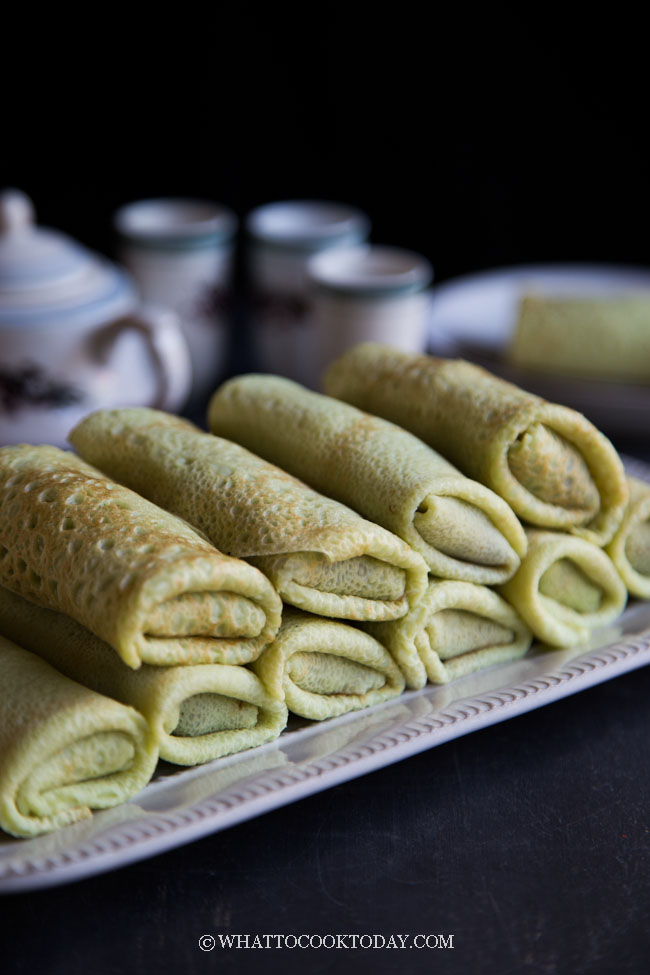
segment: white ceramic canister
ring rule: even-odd
[[[373,341],[390,345],[412,353],[422,353],[426,348],[428,319],[431,299],[428,287],[433,277],[432,265],[421,255],[398,248],[370,245],[328,252],[313,258],[308,267],[312,298],[314,338],[313,367],[316,378],[315,385],[320,388],[323,373],[330,363],[350,347],[360,342]]]
[[[19,190],[5,190],[0,196],[0,444],[31,442],[66,445],[68,432],[85,414],[97,408],[146,405],[174,411],[186,400],[191,380],[189,353],[175,316],[169,311],[140,307],[136,291],[127,273],[59,232],[35,226],[32,202]]]
[[[233,212],[219,203],[196,199],[147,199],[126,205],[115,213],[114,224],[120,238],[119,257],[134,277],[143,300],[173,309],[178,316],[190,349],[193,377],[191,402],[197,404],[215,388],[226,363],[228,328],[228,302],[230,293],[235,240],[238,222]]]
[[[252,317],[256,365],[262,370],[286,376],[309,385],[313,384],[314,331],[307,271],[310,260],[317,254],[358,244],[366,240],[370,230],[370,219],[360,210],[340,203],[308,200],[296,200],[268,204],[251,212],[245,222],[249,240],[248,261],[253,303]]]

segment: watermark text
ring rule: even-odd
[[[331,949],[337,950],[356,949],[454,949],[454,934],[427,934],[329,934],[218,934],[216,937],[210,934],[203,935],[199,940],[199,946],[204,952],[219,949]]]

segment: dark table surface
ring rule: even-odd
[[[0,898],[0,973],[121,973],[237,971],[383,972],[534,973],[646,973],[650,967],[650,667],[623,676],[569,698],[470,735],[158,857],[110,873],[53,889]],[[200,937],[226,935],[256,936],[272,947],[200,950]],[[317,936],[334,935],[341,947],[273,947],[279,939],[269,935]],[[618,441],[619,449],[650,461],[650,444]],[[365,947],[388,942],[408,936],[407,948]],[[430,947],[416,948],[415,935],[427,936]]]

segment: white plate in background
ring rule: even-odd
[[[462,357],[478,363],[493,372],[545,398],[577,409],[608,434],[647,434],[650,424],[650,385],[611,382],[551,375],[509,365],[503,358],[516,322],[519,301],[525,293],[590,297],[601,295],[647,292],[650,298],[650,270],[639,267],[570,264],[566,265],[535,265],[498,269],[464,276],[433,287],[429,327],[429,351],[438,355]]]

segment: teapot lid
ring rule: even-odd
[[[98,320],[113,313],[113,306],[131,302],[134,293],[127,276],[116,267],[89,251],[63,233],[35,225],[34,208],[29,198],[19,190],[8,189],[0,193],[0,324],[43,324],[59,320],[68,323],[75,318],[87,316],[90,312]]]

